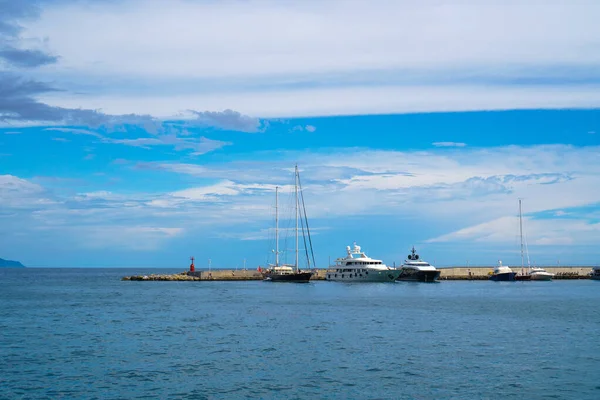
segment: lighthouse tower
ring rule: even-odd
[[[194,257],[192,257],[194,256],[190,257],[191,262],[190,267],[190,272],[194,272],[195,270],[194,261]]]

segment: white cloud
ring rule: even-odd
[[[112,143],[148,149],[154,146],[173,146],[175,150],[179,151],[184,150],[193,150],[190,154],[195,156],[204,154],[232,144],[229,142],[209,139],[205,137],[193,138],[192,137],[182,138],[175,135],[160,135],[155,137],[149,138],[123,139],[118,139],[103,137],[102,141],[106,143]]]
[[[436,147],[465,147],[466,145],[465,143],[457,142],[435,142],[431,144]]]
[[[61,56],[60,64],[74,71],[88,70],[91,74],[115,74],[156,76],[248,76],[364,69],[376,67],[384,69],[402,67],[429,68],[433,65],[493,66],[499,70],[502,65],[552,62],[571,63],[600,61],[600,55],[592,51],[600,32],[594,16],[600,12],[600,7],[595,1],[513,5],[502,3],[444,5],[428,2],[422,3],[377,1],[368,3],[340,1],[282,3],[271,1],[224,2],[152,1],[131,0],[124,3],[101,3],[92,5],[77,3],[47,7],[39,21],[27,25],[26,35],[38,37],[50,36],[50,47]],[[511,21],[511,30],[506,30],[506,20]]]
[[[530,246],[594,245],[600,237],[600,224],[581,220],[547,219],[540,220],[523,218],[525,242]],[[510,244],[515,242],[515,238],[519,233],[519,222],[518,217],[503,217],[463,229],[428,240],[427,243],[451,242],[470,242],[496,244],[501,243]]]
[[[52,132],[54,131],[58,132],[69,133],[77,135],[86,135],[93,136],[98,138],[102,138],[103,136],[99,133],[90,130],[84,129],[72,128],[56,127],[52,127],[50,128],[46,128],[43,130]]]
[[[18,209],[31,209],[44,208],[56,203],[43,187],[39,185],[12,175],[0,175],[0,209],[7,211],[13,208]]]
[[[596,207],[600,202],[600,165],[597,161],[600,148],[559,145],[543,145],[526,147],[513,146],[485,149],[464,147],[418,152],[370,151],[363,149],[328,149],[327,154],[308,152],[262,154],[269,161],[225,162],[201,165],[156,163],[146,164],[141,168],[158,169],[184,175],[184,189],[166,192],[129,194],[105,191],[85,192],[72,196],[67,194],[51,197],[43,187],[14,176],[0,176],[0,204],[4,213],[14,216],[14,225],[28,226],[26,222],[58,231],[78,228],[91,230],[96,226],[124,226],[153,228],[147,232],[158,246],[170,237],[167,231],[152,231],[157,227],[180,229],[181,235],[192,230],[210,227],[211,234],[218,235],[242,227],[251,239],[260,228],[268,227],[273,215],[275,184],[281,187],[280,206],[286,206],[285,193],[292,193],[291,160],[297,160],[300,166],[307,210],[312,227],[321,229],[350,216],[368,225],[372,216],[383,216],[401,228],[405,225],[415,230],[435,226],[445,227],[443,232],[429,237],[434,243],[507,243],[517,232],[517,199],[522,197],[526,221],[526,233],[532,246],[566,243],[587,244],[600,240],[600,231],[594,221],[598,214],[573,214],[562,219],[560,210],[571,210],[580,207]],[[532,218],[537,213],[544,213],[545,218]]]
[[[261,184],[237,184],[234,182],[229,180],[225,180],[213,185],[201,187],[196,187],[170,193],[171,196],[179,198],[183,198],[189,200],[209,200],[214,201],[216,200],[215,196],[235,196],[243,193],[266,192],[264,191],[275,192],[275,185]]]
[[[305,132],[303,131],[309,132],[311,133],[316,131],[316,127],[311,125],[304,125],[306,126],[300,125],[296,125],[289,130],[292,132]]]
[[[600,86],[591,83],[584,86],[564,84],[556,87],[548,86],[477,86],[473,85],[433,86],[350,86],[339,88],[315,88],[243,91],[165,95],[160,94],[139,96],[134,94],[123,95],[81,94],[62,93],[40,95],[40,100],[48,104],[70,108],[103,108],[105,112],[113,114],[124,113],[149,114],[165,117],[173,116],[191,104],[207,109],[235,108],[246,114],[266,118],[308,116],[407,113],[445,111],[496,110],[542,108],[552,109],[600,107]]]
[[[48,37],[49,51],[60,56],[58,62],[31,72],[36,78],[52,81],[69,92],[45,93],[40,99],[62,107],[98,109],[115,114],[134,113],[170,116],[185,110],[224,110],[232,108],[246,114],[260,117],[527,108],[600,107],[600,91],[595,85],[600,57],[597,40],[600,30],[595,17],[600,13],[600,4],[594,1],[513,4],[504,2],[452,4],[400,1],[349,2],[345,1],[299,2],[254,1],[236,2],[142,1],[130,0],[124,2],[62,3],[46,5],[39,21],[25,21],[24,37]],[[572,84],[574,77],[586,85]],[[253,121],[249,129],[258,129]]]

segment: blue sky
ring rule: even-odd
[[[414,244],[423,258],[440,266],[472,264],[519,264],[518,198],[523,201],[525,235],[531,261],[540,264],[598,264],[600,232],[600,30],[594,18],[600,11],[596,2],[559,2],[521,6],[488,1],[477,6],[414,2],[141,1],[42,0],[29,2],[0,1],[0,257],[42,267],[186,267],[191,254],[200,266],[228,268],[263,265],[273,257],[274,186],[282,186],[282,226],[289,226],[289,198],[294,164],[299,164],[318,267],[324,267],[355,240],[373,257],[398,265]]]

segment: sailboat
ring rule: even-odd
[[[520,281],[531,280],[531,276],[529,273],[525,273],[524,264],[524,247],[523,240],[522,217],[522,212],[521,199],[519,199],[519,219],[520,239],[520,243],[521,265],[521,272],[515,275],[515,280]]]
[[[281,265],[279,262],[279,256],[278,207],[278,186],[275,191],[276,196],[275,207],[275,240],[276,244],[275,253],[275,264],[271,266],[263,272],[264,280],[272,282],[287,282],[308,283],[313,274],[313,271],[302,271],[299,267],[299,242],[300,200],[302,201],[304,216],[302,223],[302,230],[304,238],[304,228],[306,225],[306,232],[308,236],[311,253],[314,266],[314,255],[312,251],[312,247],[304,205],[304,195],[299,196],[299,188],[301,193],[301,188],[299,174],[297,165],[296,164],[294,177],[295,183],[295,265]],[[310,259],[306,251],[308,264],[310,265]],[[306,245],[305,237],[304,241]]]
[[[520,227],[521,249],[521,273],[515,276],[515,280],[521,280],[519,281],[530,280],[537,280],[548,281],[553,279],[554,274],[548,272],[544,269],[540,267],[531,267],[529,260],[529,256],[527,251],[527,273],[525,273],[524,264],[524,252],[523,237],[522,220],[522,216],[521,199],[519,199],[519,217]]]

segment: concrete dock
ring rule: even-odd
[[[128,276],[122,278],[122,280],[133,281],[233,281],[256,280],[263,280],[262,274],[256,270],[229,270],[197,270],[193,272],[185,271],[175,274],[155,274]],[[493,271],[493,266],[476,266],[472,267],[462,267],[440,268],[441,273],[440,280],[487,280]],[[552,273],[556,274],[554,279],[589,279],[589,274],[593,268],[589,267],[582,267],[575,266],[571,267],[541,267]],[[318,269],[316,273],[310,280],[324,280],[327,269]],[[513,271],[520,272],[520,268],[512,268]]]

